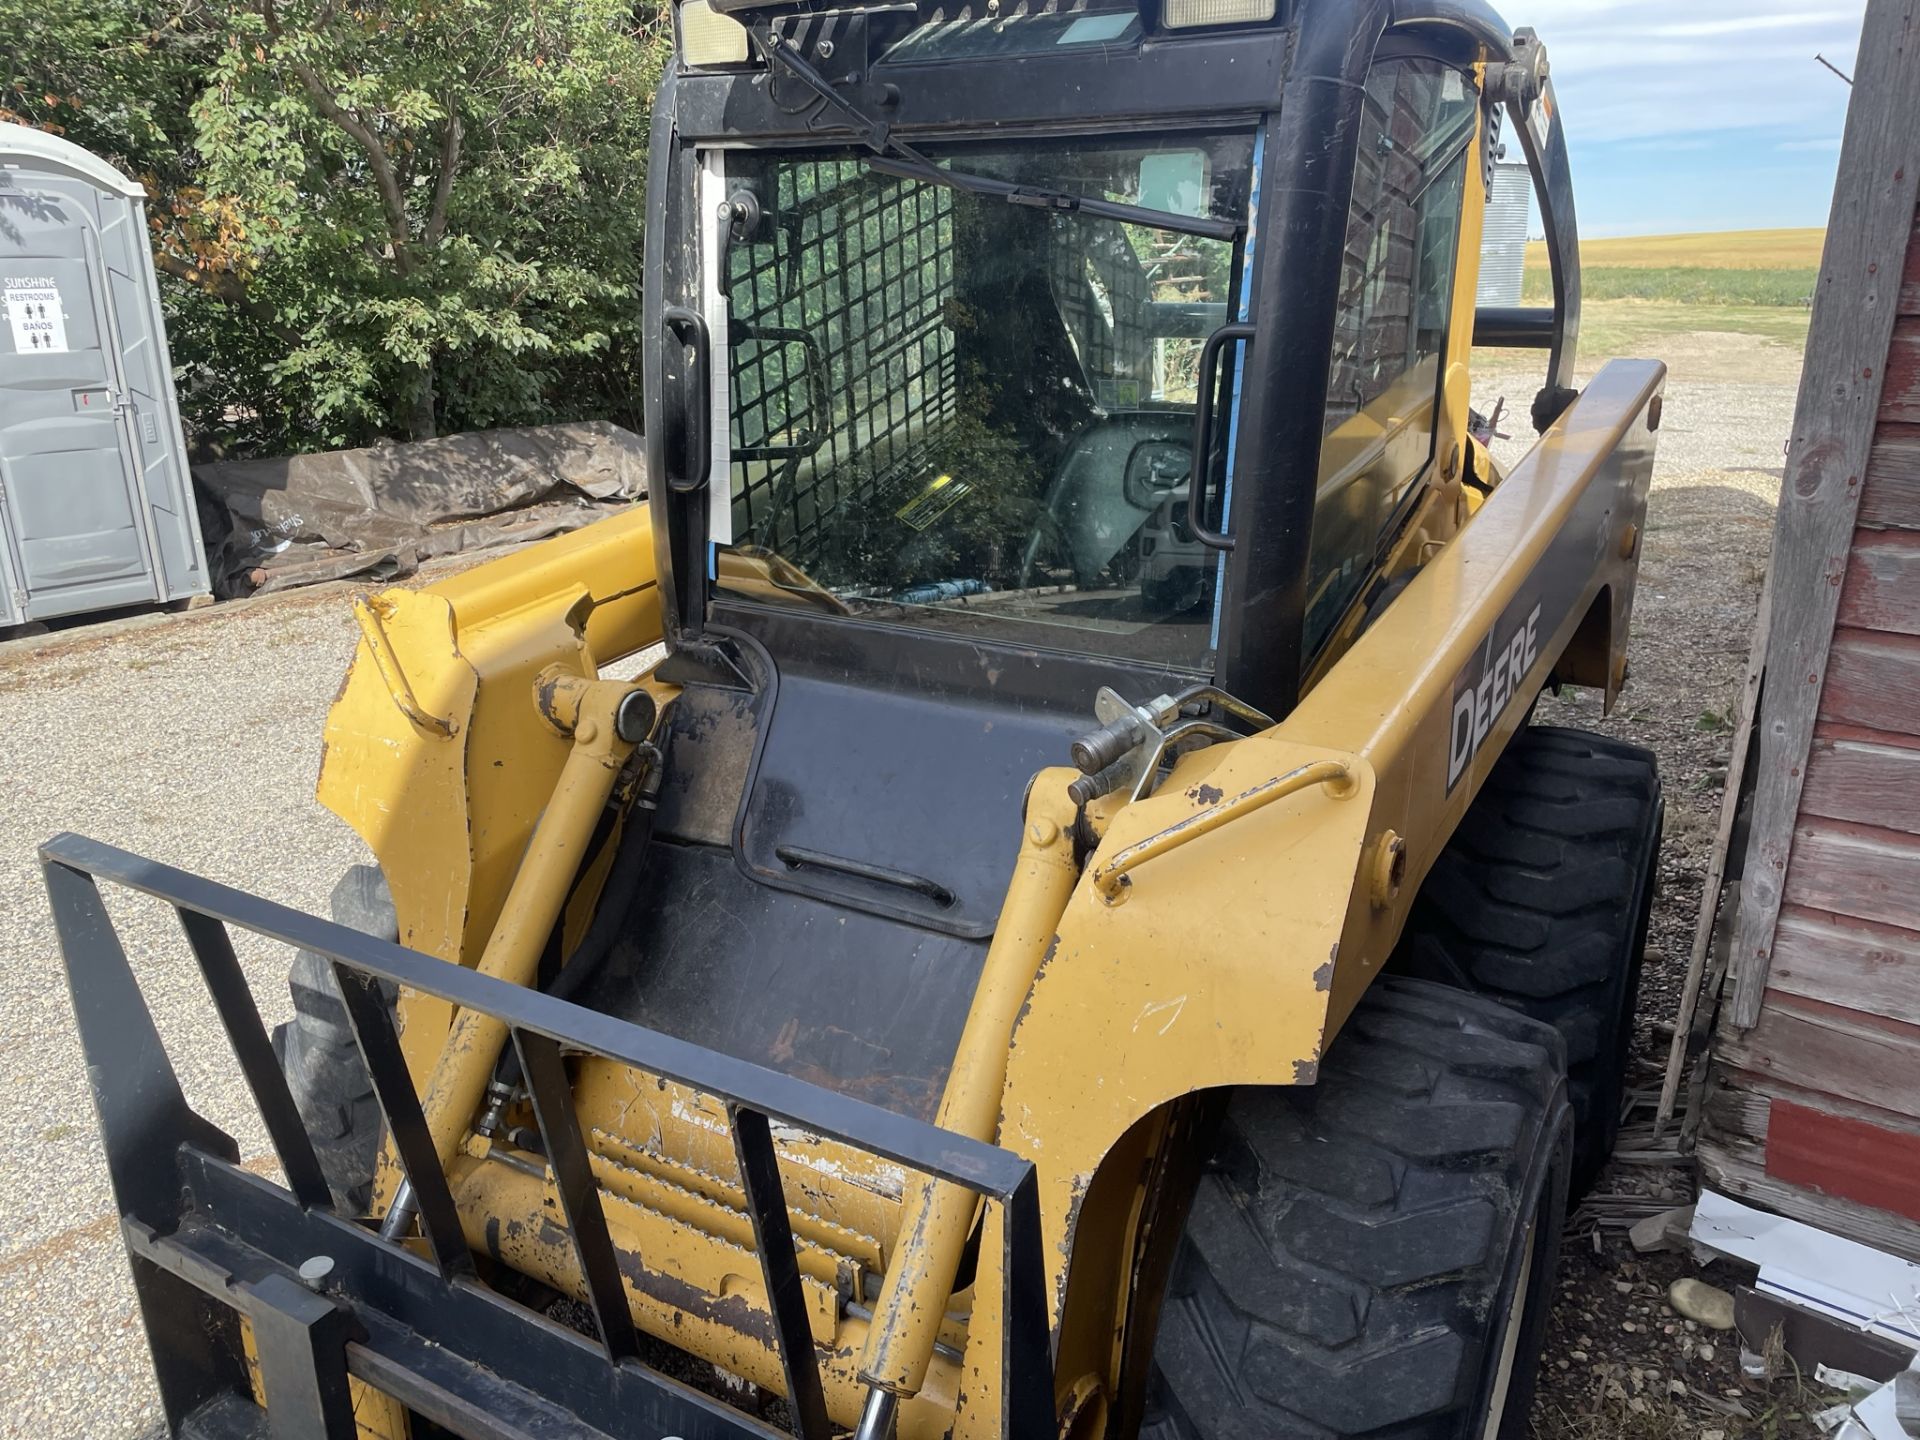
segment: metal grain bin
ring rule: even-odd
[[[61,138],[25,127],[0,123],[0,483],[0,626],[117,606],[182,600],[208,591],[208,579],[181,433],[144,212],[145,190],[97,157]]]
[[[1530,173],[1524,161],[1517,157],[1511,161],[1503,159],[1492,167],[1492,180],[1484,216],[1481,265],[1475,300],[1479,306],[1516,306],[1521,305],[1527,231],[1532,194]]]

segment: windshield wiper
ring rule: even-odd
[[[924,154],[893,135],[891,123],[871,114],[839,93],[837,89],[792,47],[774,35],[770,22],[751,31],[764,55],[802,83],[848,123],[874,153],[865,163],[874,170],[983,196],[1004,198],[1008,203],[1066,213],[1075,213],[1227,242],[1235,240],[1244,228],[1234,222],[1206,217],[1183,216],[1147,207],[1041,187],[1030,186],[934,165]]]
[[[871,170],[945,186],[976,195],[1004,198],[1008,203],[1064,213],[1076,213],[1173,232],[1230,242],[1238,236],[1241,228],[1233,222],[1206,217],[1184,216],[1137,205],[1013,182],[937,166],[922,159],[894,159],[882,155],[868,158],[865,163]]]

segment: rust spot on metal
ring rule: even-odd
[[[692,1283],[647,1267],[626,1251],[616,1251],[616,1263],[624,1278],[636,1291],[670,1307],[677,1327],[685,1315],[719,1324],[771,1351],[777,1343],[770,1313],[752,1304],[744,1293],[719,1298]]]
[[[883,1072],[847,1073],[820,1065],[798,1060],[780,1067],[794,1078],[930,1122],[937,1109],[945,1087],[947,1068],[942,1066],[936,1073],[924,1077]],[[884,1060],[891,1052],[877,1049],[876,1053]],[[829,1035],[835,1027],[827,1027],[820,1034]]]
[[[1223,790],[1219,787],[1202,782],[1193,787],[1186,792],[1188,798],[1201,805],[1212,806],[1218,804],[1224,796]]]

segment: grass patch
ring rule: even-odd
[[[1702,336],[1734,336],[1799,353],[1805,348],[1811,312],[1803,308],[1775,306],[1709,305],[1633,300],[1584,301],[1578,352],[1583,371],[1609,358],[1671,358],[1676,349],[1696,352]],[[1544,367],[1544,354],[1530,351],[1475,349],[1473,362],[1477,371],[1504,372]],[[1741,354],[1738,346],[1723,344],[1725,362]],[[1742,379],[1736,370],[1718,378]],[[1692,373],[1698,378],[1698,355]]]
[[[1723,232],[1587,240],[1581,245],[1582,293],[1591,323],[1597,308],[1613,302],[1687,307],[1694,312],[1685,324],[1665,326],[1640,316],[1633,324],[1635,333],[1671,333],[1676,330],[1717,329],[1804,344],[1807,308],[1816,285],[1824,238],[1822,229]],[[1551,303],[1550,273],[1543,243],[1528,245],[1523,282],[1524,301],[1532,306]],[[1771,321],[1761,320],[1746,312],[1768,309],[1790,313]]]
[[[1796,351],[1804,350],[1810,318],[1807,309],[1773,306],[1691,304],[1626,300],[1583,302],[1580,353],[1596,359],[1604,357],[1663,355],[1668,338],[1709,333],[1740,335],[1784,345]]]
[[[1582,265],[1581,288],[1584,301],[1632,300],[1689,305],[1787,307],[1804,308],[1810,300],[1818,276],[1817,268],[1713,268],[1702,266],[1647,267],[1586,264]],[[1544,266],[1524,271],[1523,298],[1529,304],[1551,304],[1551,278]]]

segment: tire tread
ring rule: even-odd
[[[313,951],[300,950],[290,965],[288,981],[294,1018],[275,1027],[271,1041],[337,1204],[350,1213],[363,1214],[368,1209],[383,1123],[371,1080],[351,1029],[330,963]],[[336,922],[381,938],[398,939],[398,922],[385,881],[376,865],[354,865],[344,873],[331,894],[331,915]]]
[[[1564,1046],[1556,1030],[1500,1004],[1427,982],[1388,977],[1376,983],[1343,1028],[1314,1087],[1242,1090],[1230,1104],[1215,1158],[1200,1181],[1159,1329],[1153,1406],[1141,1434],[1153,1440],[1335,1440],[1355,1436],[1436,1437],[1455,1435],[1479,1383],[1490,1314],[1522,1223],[1518,1213],[1541,1145],[1564,1121]]]
[[[1589,1188],[1610,1153],[1620,1120],[1624,1061],[1637,995],[1650,887],[1654,884],[1663,806],[1656,757],[1643,747],[1578,730],[1532,725],[1515,735],[1421,887],[1389,969],[1495,998],[1558,1028],[1567,1044],[1569,1093],[1575,1116],[1574,1193]]]

